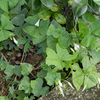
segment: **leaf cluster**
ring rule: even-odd
[[[71,74],[73,83],[77,90],[79,90],[83,84],[85,89],[87,89],[92,87],[99,83],[100,79],[100,73],[97,72],[96,64],[100,62],[100,25],[100,13],[99,9],[100,3],[98,0],[0,0],[0,50],[9,49],[9,50],[13,48],[18,49],[20,44],[23,44],[24,46],[23,52],[27,52],[27,50],[31,48],[31,45],[36,45],[39,49],[36,54],[43,54],[46,61],[41,63],[41,71],[37,73],[37,76],[34,76],[33,70],[33,66],[27,63],[21,63],[20,66],[16,65],[9,65],[9,63],[4,61],[1,58],[0,65],[0,69],[4,71],[5,75],[5,79],[11,81],[8,86],[10,93],[9,99],[27,100],[32,100],[45,94],[49,92],[49,88],[59,84],[57,80],[63,80],[67,78]],[[7,96],[1,97],[2,100],[7,100]],[[70,68],[71,72],[67,75],[66,73]],[[16,79],[19,77],[22,77],[21,80]],[[33,77],[30,80],[30,74]]]

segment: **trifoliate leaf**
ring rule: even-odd
[[[23,22],[24,24],[25,15],[23,14],[19,14],[21,15],[18,15],[13,18],[12,19],[13,24],[18,26],[22,26]]]
[[[9,20],[6,16],[2,15],[1,21],[1,25],[3,29],[10,30],[12,30],[14,27],[12,23],[11,24],[11,20],[10,22]]]

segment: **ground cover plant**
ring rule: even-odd
[[[83,91],[97,85],[99,88],[100,80],[100,73],[96,73],[98,68],[95,65],[100,62],[100,1],[96,0],[0,0],[0,56],[1,60],[0,61],[0,78],[1,78],[0,82],[1,88],[0,95],[0,100],[35,100],[49,92],[51,89],[58,85],[58,87],[62,95],[64,96],[62,89],[62,82],[71,76],[74,87],[79,90],[82,85],[84,85]],[[69,86],[73,86],[68,82]]]

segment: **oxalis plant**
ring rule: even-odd
[[[30,41],[34,45],[36,45],[39,49],[36,54],[43,54],[45,62],[41,62],[41,71],[37,73],[36,77],[32,72],[34,69],[32,65],[27,63],[22,63],[19,65],[10,65],[9,62],[3,61],[3,54],[0,61],[0,69],[4,71],[8,89],[10,93],[6,96],[0,96],[0,100],[9,100],[13,99],[22,100],[32,100],[37,99],[41,96],[49,92],[50,89],[57,85],[60,90],[61,94],[64,96],[62,88],[62,80],[67,79],[72,74],[72,80],[73,84],[78,91],[83,84],[83,91],[97,85],[99,88],[100,80],[100,73],[97,72],[97,68],[95,65],[100,62],[100,20],[99,15],[100,17],[100,1],[96,0],[0,0],[0,50],[6,49],[6,50],[14,48],[16,51],[16,47],[23,43],[24,47],[23,52],[25,52],[31,48]],[[70,68],[70,73],[69,71],[68,76],[66,73]],[[72,84],[68,83],[73,89]],[[29,75],[31,75],[32,79],[29,78]],[[22,79],[18,80],[18,78],[19,77]],[[4,91],[1,91],[1,95]],[[9,45],[9,49],[8,46],[6,46]]]

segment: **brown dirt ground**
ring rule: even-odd
[[[36,46],[32,46],[30,50],[27,50],[26,54],[25,52],[24,54],[23,50],[19,49],[21,50],[15,51],[14,49],[10,50],[4,50],[0,51],[0,57],[1,59],[1,54],[3,54],[3,60],[9,62],[9,64],[14,65],[20,65],[20,63],[24,63],[22,62],[28,63],[32,65],[33,65],[34,70],[32,72],[33,75],[36,76],[37,76],[37,72],[39,72],[41,70],[40,63],[41,62],[44,60],[42,55],[41,54],[39,55],[35,55],[35,54],[38,49]],[[7,85],[8,84],[5,79],[3,79],[5,75],[4,73],[5,72],[0,70],[0,93],[1,91],[0,96],[9,96],[10,93],[9,92]],[[8,52],[12,52],[12,55],[10,56],[7,55]],[[21,80],[23,78],[21,77],[17,79]],[[30,76],[29,76],[30,78],[32,77]]]

